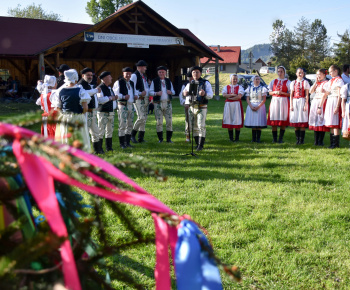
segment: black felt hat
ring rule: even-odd
[[[199,70],[202,74],[202,67],[197,66],[193,66],[191,69],[191,73],[195,70]]]
[[[94,73],[93,69],[87,67],[83,69],[83,71],[82,69],[80,73],[82,74],[86,74],[86,73],[90,72]]]
[[[168,71],[166,70],[168,69],[164,66],[161,66],[157,67],[157,72],[160,70]]]
[[[126,67],[122,69],[122,72],[133,72],[133,71],[130,67]]]
[[[136,64],[136,66],[148,66],[148,64],[143,60],[139,60]]]
[[[56,68],[59,72],[63,73],[65,71],[70,69],[71,68],[67,65],[65,64],[61,64],[63,65],[60,65],[60,67]]]
[[[105,71],[101,73],[99,77],[101,80],[105,77],[109,75],[110,75],[112,74],[108,71]]]

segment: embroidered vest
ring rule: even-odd
[[[204,105],[208,104],[208,100],[205,96],[203,97],[199,96],[198,92],[203,89],[205,92],[206,90],[206,86],[208,81],[201,78],[197,81],[199,81],[199,83],[197,95],[197,100],[200,104]]]
[[[101,105],[99,105],[98,110],[98,111],[103,112],[113,112],[113,101],[111,100]],[[103,93],[103,95],[108,97],[110,96],[114,96],[114,94],[110,88],[103,83],[100,86],[101,90]]]
[[[293,98],[305,98],[304,81],[303,79],[302,82],[298,82],[297,79],[294,83],[294,89]]]
[[[140,93],[145,90],[144,84],[143,77],[139,71],[137,70],[133,73],[137,76],[136,86],[135,86],[137,91],[138,90]]]
[[[162,91],[162,83],[160,78],[158,77],[154,79],[153,78],[154,88],[154,92],[157,92]],[[165,77],[165,82],[166,90],[171,90],[171,83],[170,79],[166,78]],[[159,102],[161,97],[162,96],[154,96],[153,99],[154,102]],[[168,97],[171,102],[172,99],[172,95],[170,94],[168,94]]]
[[[251,86],[250,87],[250,93],[249,98],[250,102],[255,103],[257,103],[262,101],[262,96],[263,86],[261,85],[257,86],[259,87],[254,87],[253,85]]]
[[[340,77],[334,77],[336,78],[332,78],[329,82],[330,82],[330,88],[329,86],[330,94],[329,96],[328,94],[328,98],[333,97],[338,97],[338,88],[337,86],[333,86],[333,84],[337,82],[337,81],[342,78]]]
[[[274,82],[273,87],[273,91],[281,91],[285,93],[288,93],[288,89],[287,84],[288,80],[285,80],[281,81],[277,79],[275,79]],[[281,95],[274,95],[272,96],[279,97],[287,97],[289,96]]]
[[[238,94],[239,90],[239,85],[236,85],[232,90],[232,86],[234,85],[227,85],[226,90],[227,88],[227,94]],[[240,101],[238,100],[230,100],[226,98],[225,101],[226,102],[231,102]]]
[[[86,90],[90,90],[92,89],[91,85],[82,78],[78,83],[79,84]],[[88,108],[91,109],[95,109],[96,105],[95,100],[95,96],[92,96],[89,105],[88,103]]]
[[[128,95],[128,89],[126,80],[124,78],[120,78],[122,79],[119,79],[119,91],[123,96]],[[134,84],[130,79],[130,85],[132,89],[133,96],[135,95],[134,88]],[[119,102],[125,105],[127,102],[127,100],[123,99],[118,99],[118,103]]]
[[[60,90],[59,97],[62,104],[62,111],[65,113],[72,113],[79,114],[83,113],[83,109],[80,103],[80,98],[79,91],[80,93],[80,88],[62,88],[64,89]]]

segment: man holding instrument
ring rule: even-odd
[[[189,125],[191,129],[193,124],[193,136],[195,140],[197,146],[196,150],[201,151],[204,147],[206,135],[206,124],[207,108],[208,100],[213,98],[213,93],[211,85],[207,80],[201,78],[202,72],[202,68],[198,66],[194,66],[191,71],[192,73],[193,81],[187,85],[183,91],[183,94],[186,98],[190,104],[190,108],[189,113],[191,117]],[[190,85],[198,84],[197,91],[190,95]],[[194,119],[192,122],[192,117]]]

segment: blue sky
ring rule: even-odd
[[[246,49],[256,44],[268,43],[272,28],[272,23],[277,19],[283,19],[288,29],[293,29],[299,19],[304,16],[312,21],[318,17],[324,23],[333,42],[338,42],[337,33],[341,33],[350,28],[350,1],[326,1],[322,0],[316,1],[288,1],[252,0],[248,1],[210,0],[197,1],[191,0],[142,0],[150,7],[178,28],[188,28],[209,46],[219,44],[223,46],[236,45]],[[40,4],[48,12],[53,12],[61,15],[63,21],[81,23],[91,23],[91,19],[85,11],[86,1],[82,0],[26,0],[16,1],[0,0],[0,16],[7,16],[8,7],[15,8],[19,2],[23,8],[31,3]]]

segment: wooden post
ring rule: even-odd
[[[219,60],[220,59],[216,58],[215,63],[215,96],[219,96]]]
[[[44,55],[42,52],[39,56],[38,68],[39,76],[38,75],[39,79],[40,80],[44,80],[45,72]]]

